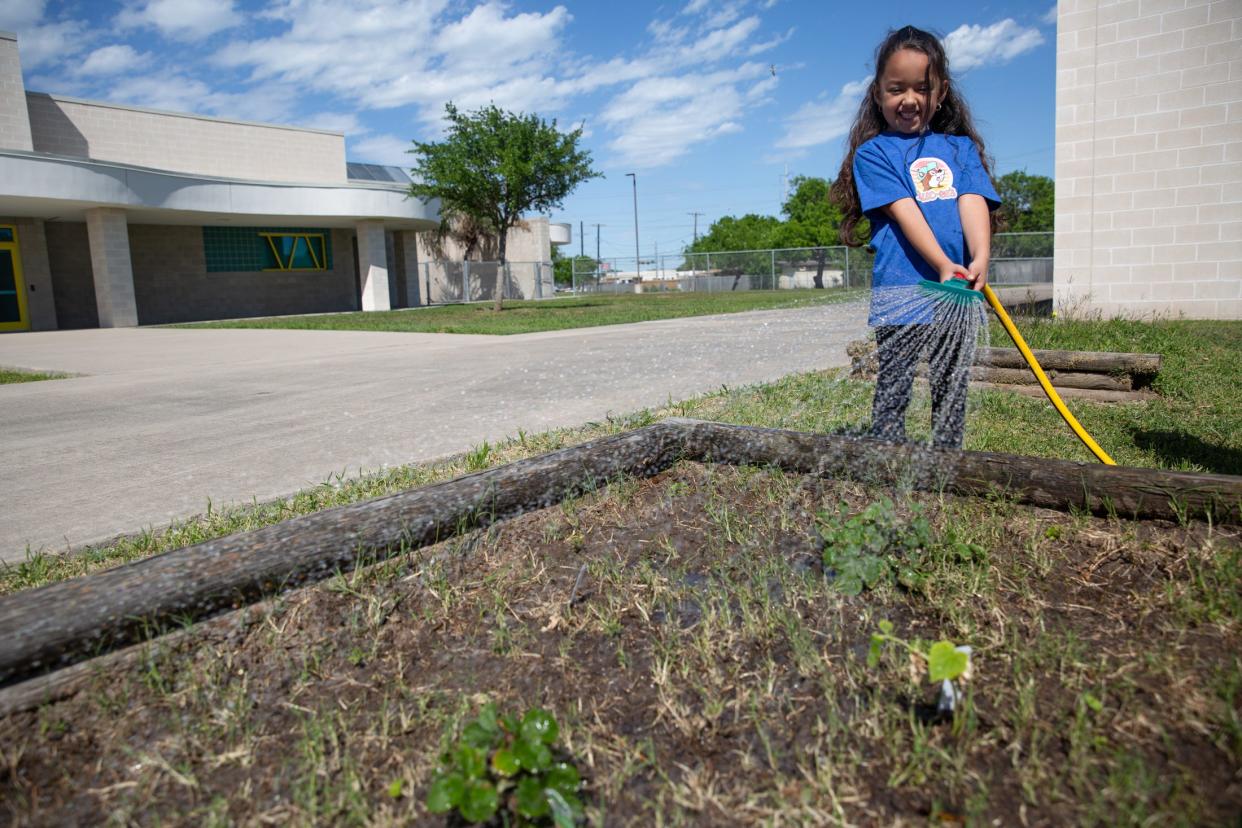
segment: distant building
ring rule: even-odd
[[[124,326],[264,315],[399,308],[428,303],[428,267],[420,267],[420,234],[439,227],[439,204],[407,197],[409,179],[401,168],[346,162],[343,133],[174,113],[25,91],[16,36],[0,31],[0,331]],[[510,237],[510,249],[542,262],[551,259],[547,220],[531,238]],[[533,293],[529,286],[517,285],[518,294]]]
[[[1195,318],[1242,319],[1242,4],[1236,0],[1205,2],[1166,0],[1061,0],[1058,4],[1056,112],[1056,192],[1054,300],[1057,307],[1113,315],[1182,314]]]

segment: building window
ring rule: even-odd
[[[267,241],[269,255],[264,270],[325,270],[325,240],[323,234],[298,233],[264,233],[258,234]]]
[[[333,270],[332,231],[321,228],[290,227],[202,227],[206,272],[212,273],[263,272],[312,272]]]

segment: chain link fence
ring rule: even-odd
[[[648,258],[617,257],[587,262],[576,256],[572,261],[571,284],[560,288],[579,293],[715,292],[761,290],[871,288],[874,256],[869,249],[835,246],[659,255]],[[429,305],[493,300],[499,284],[506,300],[551,298],[558,291],[551,262],[511,262],[502,268],[498,262],[431,261],[419,264],[419,288]],[[990,281],[998,286],[1052,283],[1053,233],[1004,233],[993,236]]]
[[[502,267],[499,262],[446,261],[420,263],[420,286],[428,304],[443,304],[482,301],[494,301],[498,284],[502,286],[503,298],[515,300],[551,298],[556,293],[551,262],[509,262]]]
[[[624,293],[674,291],[712,292],[750,290],[870,288],[875,255],[868,249],[833,246],[663,255],[648,258],[618,257],[598,260],[597,267],[583,268],[581,259],[573,259],[571,291],[576,292]],[[999,285],[1051,283],[1053,233],[999,233],[994,236],[989,281]]]

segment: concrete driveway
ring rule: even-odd
[[[28,549],[62,550],[202,513],[207,506],[270,499],[321,483],[335,472],[351,474],[441,457],[514,434],[574,425],[718,389],[777,378],[793,372],[848,364],[844,345],[865,331],[865,301],[806,309],[764,311],[502,337],[425,334],[240,330],[115,329],[0,335],[0,365],[82,374],[71,379],[0,386],[0,453],[7,467],[0,520],[0,560],[21,560]]]

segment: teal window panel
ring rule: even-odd
[[[333,270],[331,229],[299,227],[202,227],[206,272],[257,272],[277,270]],[[275,242],[275,251],[269,237]]]

